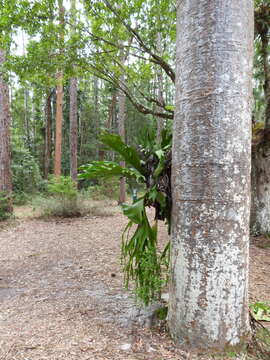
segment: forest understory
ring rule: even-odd
[[[46,220],[34,217],[29,208],[25,207],[16,209],[17,219],[0,231],[1,258],[0,277],[0,360],[6,360],[107,360],[133,360],[194,359],[191,354],[184,353],[175,348],[164,326],[157,326],[151,329],[135,305],[131,294],[123,290],[123,281],[120,263],[120,253],[121,233],[127,221],[116,204],[100,204],[111,210],[111,216],[101,217],[92,216],[70,219],[51,218]],[[252,238],[250,257],[250,304],[259,301],[270,301],[270,247],[265,238]],[[165,228],[160,224],[160,236],[165,242],[167,237]]]

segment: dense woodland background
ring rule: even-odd
[[[50,173],[69,175],[73,170],[73,178],[77,179],[75,168],[92,160],[109,159],[114,156],[105,152],[98,139],[101,127],[113,132],[120,132],[127,142],[133,145],[137,143],[136,137],[147,129],[151,131],[161,121],[154,114],[161,113],[163,118],[172,118],[174,89],[171,79],[166,77],[159,64],[164,62],[161,56],[172,65],[174,60],[175,34],[175,8],[171,4],[154,2],[144,5],[140,0],[133,3],[120,3],[112,9],[110,4],[106,2],[85,1],[57,2],[53,1],[33,2],[3,2],[1,10],[1,30],[2,48],[6,58],[2,62],[2,86],[8,86],[10,90],[11,137],[13,189],[15,193],[31,193],[42,190],[44,186],[42,179],[47,179]],[[56,158],[61,158],[60,164],[56,170],[54,164]],[[57,121],[62,123],[56,131]],[[57,142],[61,141],[61,149]]]
[[[28,204],[41,209],[42,215],[72,217],[89,214],[92,200],[108,197],[116,199],[129,220],[122,237],[121,259],[124,272],[124,283],[128,288],[130,280],[134,280],[135,295],[146,305],[160,299],[170,277],[174,280],[176,276],[169,272],[170,252],[178,255],[169,239],[158,242],[158,220],[165,220],[169,235],[171,231],[172,189],[182,184],[170,181],[172,162],[182,169],[172,150],[173,120],[177,125],[175,140],[187,142],[186,151],[196,157],[205,144],[190,144],[184,136],[177,138],[181,132],[181,119],[175,115],[175,73],[176,51],[179,46],[179,26],[177,35],[176,24],[183,18],[196,33],[202,17],[206,29],[208,25],[206,7],[207,1],[203,2],[201,13],[182,1],[182,9],[187,18],[176,15],[176,3],[171,0],[102,0],[0,0],[0,221],[11,217],[17,205]],[[203,173],[203,163],[188,164],[187,167],[198,169],[198,179],[194,177],[194,190],[201,180],[200,194],[189,200],[199,214],[199,207],[216,201],[215,191],[211,192],[221,173],[231,188],[223,188],[232,195],[222,208],[216,210],[216,217],[206,210],[199,216],[188,217],[187,211],[172,225],[180,229],[181,219],[186,219],[188,230],[197,241],[193,249],[188,235],[174,233],[171,242],[186,241],[189,257],[190,273],[179,267],[176,273],[184,278],[184,271],[189,277],[190,298],[181,305],[176,294],[175,301],[180,307],[179,311],[169,309],[169,325],[181,312],[194,311],[197,295],[198,315],[194,321],[202,321],[205,306],[201,306],[201,295],[192,292],[204,276],[221,274],[230,284],[217,289],[212,285],[217,300],[223,299],[219,309],[214,300],[216,316],[211,313],[212,319],[222,317],[222,309],[237,319],[227,326],[226,319],[219,319],[229,333],[236,323],[241,336],[240,320],[233,308],[228,311],[230,293],[234,293],[232,304],[243,312],[242,319],[247,327],[246,282],[248,251],[240,258],[241,249],[248,249],[249,182],[244,177],[244,168],[249,171],[249,156],[236,133],[225,139],[229,129],[239,130],[239,123],[232,119],[249,121],[248,110],[235,108],[244,114],[226,120],[224,115],[216,132],[209,133],[209,151],[206,166],[215,162],[213,169]],[[270,225],[270,66],[269,62],[270,8],[269,0],[255,0],[254,64],[253,77],[251,200],[251,235],[262,235],[269,243]],[[248,54],[249,42],[241,47],[234,37],[237,32],[230,23],[220,48],[213,46],[213,74],[202,66],[208,50],[203,49],[208,40],[203,37],[202,54],[197,54],[196,44],[185,43],[186,49],[191,49],[194,73],[200,67],[206,74],[207,80],[216,75],[221,87],[227,85],[245,105],[249,102],[247,89],[239,90],[240,83],[247,85],[250,76],[239,68],[243,64],[250,70],[250,58],[237,64],[240,54]],[[211,140],[217,135],[223,137],[225,150],[236,151],[236,140],[247,161],[242,168],[236,153],[230,156],[231,172],[218,173],[224,159],[211,158]],[[269,320],[269,306],[264,302],[250,307],[255,315],[262,309],[261,317],[251,317],[254,326],[256,320]],[[212,2],[213,19],[224,27],[228,26],[217,3]],[[231,220],[238,230],[237,219],[241,217],[246,230],[232,235],[226,229]],[[235,20],[242,9],[227,6],[225,14]],[[194,133],[199,141],[202,128],[198,114],[194,110],[196,121]],[[213,111],[201,119],[211,128],[214,114],[226,114]],[[215,269],[215,251],[226,259]],[[228,56],[222,64],[215,54],[216,49]],[[229,79],[237,79],[241,70],[244,79],[230,86]],[[230,46],[232,41],[236,57],[231,56],[229,48],[221,49],[223,45]],[[209,234],[219,221],[222,225],[213,237]],[[228,68],[227,80],[222,84],[223,66]],[[223,88],[221,97],[225,108],[229,103]],[[210,84],[210,92],[219,92],[218,84]],[[245,1],[246,13],[251,14],[251,2]],[[242,37],[246,41],[253,28],[249,27]],[[239,275],[240,280],[231,281],[231,271]],[[232,172],[236,175],[232,186],[228,180]],[[212,194],[209,198],[204,199],[204,188]],[[220,331],[220,345],[225,347],[224,337]],[[250,140],[248,129],[242,129],[246,139]],[[236,213],[234,220],[226,217],[231,211]],[[194,9],[194,22],[187,11]],[[207,110],[207,99],[203,93],[203,104]],[[202,276],[194,277],[192,272],[201,271]],[[202,287],[212,283],[209,276]],[[200,236],[204,241],[202,250],[199,243]],[[178,292],[171,289],[170,299]],[[186,156],[181,147],[178,154]],[[145,208],[155,207],[155,213]],[[207,319],[205,329],[211,329]],[[207,257],[207,240],[210,253]],[[182,123],[190,130],[189,123]],[[237,262],[239,271],[234,271]],[[194,348],[199,348],[196,339]],[[244,269],[242,279],[240,269]],[[182,65],[187,74],[189,70]]]
[[[10,138],[13,199],[20,202],[30,194],[45,190],[49,174],[70,176],[77,181],[77,167],[93,160],[114,160],[114,153],[105,150],[98,137],[102,128],[119,134],[128,144],[138,147],[141,137],[148,133],[159,139],[162,128],[171,124],[174,110],[174,70],[176,34],[176,11],[174,2],[168,0],[150,1],[63,1],[46,0],[40,1],[3,1],[1,3],[1,87],[3,92],[9,92],[9,105],[3,106],[6,118],[1,120],[1,163],[7,166],[1,168],[0,191],[10,193],[9,168],[9,148],[8,133]],[[254,133],[262,129],[267,129],[270,125],[269,14],[269,1],[255,1],[255,17],[256,31],[254,40],[255,50],[253,91],[254,95],[253,118],[252,124]],[[259,131],[256,137],[256,144],[261,143],[266,134]],[[90,183],[86,182],[80,186],[87,187]]]

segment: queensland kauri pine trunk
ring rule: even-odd
[[[249,318],[247,302],[248,282],[250,188],[251,146],[251,93],[253,30],[253,0],[183,0],[178,2],[178,30],[176,64],[176,98],[172,166],[173,212],[171,260],[171,277],[169,315],[169,325],[171,334],[177,343],[190,351],[214,351],[242,345],[249,333]]]
[[[70,175],[73,181],[77,183],[77,146],[78,138],[77,140],[78,135],[77,116],[77,79],[73,77],[70,81]]]
[[[8,205],[7,212],[12,212],[11,192],[12,192],[11,165],[10,135],[10,112],[9,95],[9,91],[8,86],[1,68],[5,62],[5,51],[0,48],[0,197],[5,196],[8,200]]]

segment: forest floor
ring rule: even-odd
[[[139,315],[130,293],[123,290],[123,281],[119,259],[121,236],[126,220],[117,206],[107,203],[102,205],[111,211],[111,216],[87,217],[68,219],[50,219],[44,220],[33,217],[30,209],[25,207],[17,209],[17,219],[10,225],[0,230],[0,360],[121,360],[139,360],[192,359],[175,348],[164,328],[149,329]],[[250,302],[270,300],[270,249],[263,238],[254,238],[251,243],[250,268]],[[165,228],[161,228],[161,237],[166,238]]]

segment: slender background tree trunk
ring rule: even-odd
[[[77,184],[77,171],[78,163],[77,157],[78,147],[78,131],[77,108],[77,97],[78,93],[77,88],[77,78],[73,77],[70,81],[70,175],[73,181]],[[76,30],[76,0],[71,0],[71,12],[72,22],[71,35],[74,35]]]
[[[77,183],[77,136],[78,132],[77,125],[77,80],[76,78],[72,78],[70,82],[70,175],[73,181]]]
[[[118,96],[119,109],[118,124],[118,129],[120,137],[125,141],[125,128],[126,108],[126,97],[124,93],[120,90],[119,89]],[[126,181],[125,177],[121,177],[120,181],[119,194],[119,204],[123,204],[125,202],[126,198]],[[120,165],[120,166],[125,167],[125,162],[121,160]]]
[[[247,301],[248,285],[248,264],[250,189],[251,110],[251,93],[253,29],[253,0],[183,0],[178,3],[178,19],[176,99],[172,167],[173,213],[171,263],[172,267],[169,314],[169,323],[171,334],[178,344],[189,350],[222,350],[229,346],[239,345],[249,333],[249,322]]]
[[[4,73],[0,70],[0,192],[7,196],[9,200],[9,207],[8,211],[12,213],[11,191],[12,193],[11,165],[11,161],[10,138],[10,121],[11,123],[10,115],[9,92],[8,86],[4,77]],[[5,51],[2,49],[0,49],[0,68],[5,64]]]
[[[157,92],[158,90],[157,98],[158,100],[161,104],[164,103],[163,88],[163,76],[162,69],[160,68],[158,68],[157,77],[158,85]],[[161,134],[164,126],[164,119],[160,118],[157,118],[157,139],[159,142],[161,138]],[[158,55],[162,57],[163,52],[162,45],[162,37],[160,32],[158,32],[157,35],[157,45]],[[158,111],[161,112],[163,112],[163,108],[161,107],[159,107]]]
[[[55,133],[55,154],[54,175],[59,177],[61,174],[62,146],[62,134],[63,112],[63,72],[59,71],[56,76],[57,80],[56,101],[56,119],[55,124],[56,128]],[[60,52],[64,51],[63,50],[64,32],[63,33],[64,27],[64,15],[65,11],[63,5],[63,0],[58,0],[59,14],[59,21],[63,29],[60,35]]]
[[[55,154],[54,175],[56,176],[60,176],[61,174],[61,169],[62,147],[62,134],[63,112],[63,75],[60,71],[57,75],[57,80],[56,101],[56,119],[55,124],[56,128],[55,133]]]
[[[50,172],[51,157],[52,133],[52,109],[51,102],[52,94],[50,90],[47,94],[46,102],[45,107],[46,128],[45,133],[45,148],[44,169],[44,178],[47,179]]]
[[[265,113],[265,129],[260,131],[260,134],[256,134],[256,138],[260,138],[258,142],[252,146],[252,172],[251,183],[252,187],[251,196],[251,230],[253,234],[259,234],[270,233],[270,76],[269,53],[269,42],[268,27],[262,22],[256,22],[256,27],[261,39],[262,49],[262,60],[264,72],[264,85]]]
[[[99,135],[99,128],[100,124],[99,115],[99,81],[98,77],[94,76],[93,80],[93,84],[94,106],[94,115],[95,119],[94,126],[94,131],[97,139]],[[99,149],[98,142],[96,148],[96,153],[95,158],[98,159],[99,159],[100,150]]]

